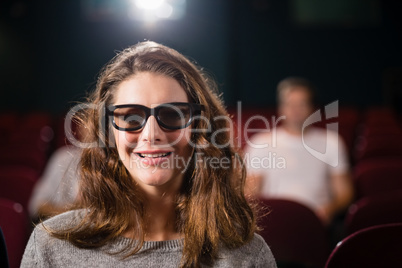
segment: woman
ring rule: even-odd
[[[22,267],[70,267],[124,267],[198,267],[204,265],[219,267],[275,267],[274,259],[270,250],[261,237],[255,234],[256,226],[255,213],[245,199],[243,191],[245,172],[240,159],[230,144],[229,122],[221,119],[228,114],[214,91],[214,84],[186,58],[174,50],[153,42],[142,42],[121,52],[104,68],[90,101],[92,108],[82,120],[88,132],[87,142],[100,141],[98,146],[84,149],[81,159],[81,185],[80,208],[57,216],[36,227],[28,243],[22,262]],[[210,164],[211,159],[225,159],[225,165]]]

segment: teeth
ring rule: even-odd
[[[142,157],[154,158],[163,157],[167,156],[169,153],[165,153],[153,154],[140,154],[142,153],[138,154]]]

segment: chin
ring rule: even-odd
[[[178,179],[180,175],[176,174],[173,170],[160,168],[156,167],[149,167],[148,169],[140,170],[142,171],[137,170],[137,171],[131,173],[132,177],[139,182],[144,185],[153,186],[161,186],[170,184],[173,180]]]

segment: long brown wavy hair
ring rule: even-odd
[[[80,248],[98,248],[107,244],[120,236],[128,229],[133,229],[135,238],[129,248],[124,249],[124,256],[127,257],[138,252],[144,243],[145,218],[146,214],[142,193],[119,158],[104,110],[106,106],[110,105],[117,88],[121,83],[139,72],[150,72],[165,75],[178,81],[188,95],[190,102],[205,105],[203,116],[208,120],[199,120],[193,126],[198,129],[207,131],[199,131],[192,133],[191,142],[195,144],[192,164],[186,171],[183,184],[176,200],[177,224],[178,231],[184,235],[184,244],[181,262],[181,267],[198,267],[202,263],[210,266],[218,256],[218,250],[222,245],[228,248],[238,248],[251,240],[256,229],[256,213],[245,197],[243,191],[246,173],[241,157],[231,142],[231,137],[229,117],[218,95],[215,83],[198,67],[177,51],[154,42],[146,41],[128,48],[118,54],[105,66],[100,75],[94,93],[88,98],[94,109],[88,109],[81,121],[87,134],[86,141],[97,141],[98,145],[83,150],[81,161],[80,202],[79,207],[86,208],[82,221],[69,229],[51,231],[53,236],[67,240]],[[208,159],[223,159],[228,159],[224,167],[217,168],[206,163]]]

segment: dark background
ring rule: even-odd
[[[130,19],[123,13],[89,18],[84,9],[85,0],[54,0],[8,1],[2,0],[0,6],[0,88],[1,92],[0,111],[9,110],[25,111],[40,110],[58,113],[64,112],[78,101],[82,101],[87,92],[93,89],[97,74],[103,65],[114,56],[116,52],[145,39],[153,40],[172,47],[194,60],[212,74],[220,86],[226,105],[235,106],[237,101],[242,101],[244,106],[273,106],[275,102],[275,87],[280,80],[291,75],[305,76],[317,86],[319,103],[328,103],[338,99],[343,106],[366,107],[376,105],[397,105],[401,100],[402,70],[401,1],[357,0],[187,0],[186,13],[182,20],[169,21],[165,20],[150,24]],[[103,0],[91,2],[106,3],[120,2]]]

